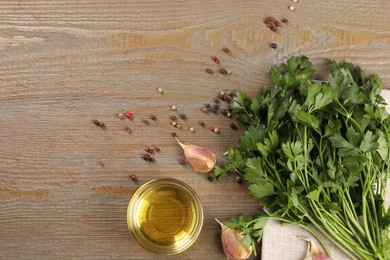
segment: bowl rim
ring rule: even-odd
[[[184,251],[190,247],[197,239],[202,229],[204,220],[204,216],[203,207],[200,198],[193,188],[189,185],[183,181],[173,178],[157,178],[149,181],[140,186],[135,192],[132,196],[129,202],[127,210],[127,222],[128,228],[133,237],[139,246],[147,250],[158,254],[171,255],[180,253]],[[142,194],[154,187],[161,184],[167,185],[173,185],[180,188],[189,194],[191,199],[195,206],[197,217],[197,221],[194,228],[192,234],[191,232],[189,241],[178,248],[176,247],[165,247],[159,246],[149,241],[143,237],[133,223],[133,214],[132,208],[136,206]]]

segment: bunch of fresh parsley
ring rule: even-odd
[[[385,209],[384,202],[390,162],[390,119],[384,107],[384,100],[380,95],[383,86],[378,76],[367,77],[359,67],[347,62],[330,62],[331,72],[327,81],[318,82],[311,79],[314,73],[312,65],[306,56],[290,58],[286,64],[271,66],[270,75],[275,87],[271,89],[261,88],[253,99],[248,98],[245,93],[238,91],[231,105],[232,112],[245,128],[245,133],[238,141],[237,145],[228,149],[228,160],[224,168],[216,167],[214,173],[220,180],[228,171],[235,171],[242,175],[249,186],[249,191],[261,204],[259,215],[234,217],[224,224],[240,231],[245,235],[241,242],[248,246],[261,240],[263,228],[268,219],[275,219],[285,223],[296,224],[308,231],[316,237],[325,249],[329,253],[321,237],[325,236],[352,259],[390,259],[389,231],[390,221],[390,211]]]

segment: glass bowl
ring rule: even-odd
[[[134,194],[129,203],[127,211],[127,219],[128,227],[134,238],[139,245],[148,250],[160,254],[174,254],[182,252],[191,246],[196,240],[201,231],[203,223],[203,210],[201,202],[198,196],[192,188],[184,182],[170,178],[164,178],[150,181],[141,186]]]

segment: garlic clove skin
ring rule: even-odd
[[[177,141],[182,148],[184,152],[186,159],[190,164],[195,171],[201,173],[205,173],[209,172],[214,169],[216,162],[216,155],[213,153],[201,147],[192,144],[186,143],[182,143],[175,137]]]
[[[252,246],[248,248],[239,241],[244,237],[241,233],[234,229],[232,229],[228,227],[216,219],[216,221],[220,224],[222,231],[221,236],[223,248],[225,255],[231,260],[244,260],[248,258],[249,258],[252,253],[253,250]]]
[[[329,257],[318,248],[316,244],[312,239],[305,237],[300,237],[299,235],[299,238],[308,242],[308,247],[306,255],[304,259],[305,260],[330,260],[331,258]]]

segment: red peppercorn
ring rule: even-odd
[[[268,18],[267,16],[266,21],[273,21],[271,22],[275,21],[275,18],[271,16],[269,17]]]
[[[126,116],[129,120],[130,119],[133,117],[132,113],[128,112],[127,111]]]
[[[158,147],[156,147],[153,149],[157,152],[160,152],[162,150]]]
[[[144,150],[147,152],[149,152],[150,151],[150,147],[148,146],[146,146]]]
[[[276,21],[275,24],[276,27],[280,27],[281,25],[282,24],[278,21]]]
[[[215,63],[219,64],[220,62],[220,60],[215,56],[210,57],[212,58]]]
[[[214,132],[215,128],[215,127],[212,126],[208,129],[210,129],[210,131]]]

